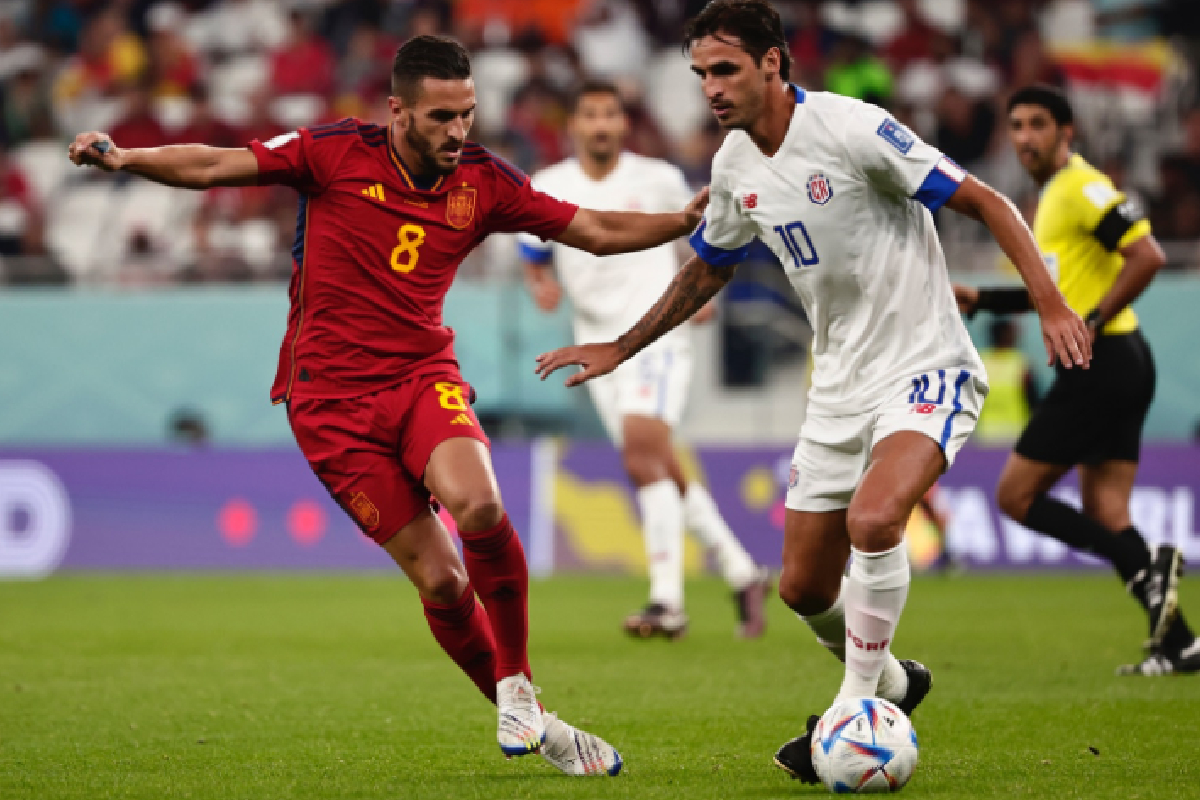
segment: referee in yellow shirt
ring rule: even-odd
[[[1155,675],[1200,672],[1200,647],[1178,608],[1178,583],[1183,563],[1177,548],[1161,544],[1153,554],[1130,518],[1129,502],[1137,471],[1142,429],[1155,389],[1155,363],[1130,303],[1142,293],[1166,259],[1137,203],[1126,198],[1106,176],[1071,151],[1074,130],[1072,109],[1063,92],[1047,86],[1030,86],[1016,91],[1008,102],[1008,134],[1022,165],[1043,189],[1032,229],[1053,276],[1071,308],[1085,319],[1094,337],[1091,369],[1057,369],[1055,382],[1024,430],[1004,468],[996,493],[1002,511],[1025,526],[1109,561],[1149,617],[1148,655],[1142,662],[1120,668],[1120,674]],[[1003,314],[1031,309],[1026,289],[978,289],[955,286],[960,308],[970,315],[981,309]],[[1078,466],[1083,508],[1080,512],[1046,494],[1064,474]]]

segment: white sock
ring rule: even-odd
[[[845,662],[846,644],[846,626],[843,602],[846,581],[843,577],[842,590],[835,602],[826,610],[818,614],[807,616],[799,616],[808,625],[815,635],[819,643],[827,649],[840,661]]]
[[[841,592],[831,607],[821,613],[809,616],[799,616],[813,631],[819,643],[823,646],[840,661],[845,662],[846,646],[846,627],[843,598],[846,591],[847,578],[843,578]],[[907,692],[908,680],[903,668],[892,654],[888,652],[884,668],[879,680],[878,695],[893,702],[901,701]]]
[[[879,690],[880,678],[889,659],[889,648],[907,597],[910,580],[910,571],[905,543],[901,542],[895,548],[879,553],[866,553],[852,547],[853,561],[843,591],[846,623],[846,673],[838,698],[876,696]]]
[[[675,609],[683,609],[683,547],[684,515],[683,500],[675,483],[669,479],[664,479],[638,489],[636,493],[641,515],[650,582],[650,602],[663,604]]]
[[[720,574],[730,587],[736,591],[743,589],[758,577],[758,571],[754,562],[725,521],[714,501],[703,485],[694,481],[688,484],[684,501],[684,508],[687,527],[693,532],[706,548],[713,550]]]

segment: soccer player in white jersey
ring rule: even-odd
[[[540,375],[571,364],[585,367],[566,381],[570,386],[607,373],[692,315],[728,281],[752,238],[758,237],[778,254],[814,326],[814,374],[787,497],[780,595],[846,667],[839,697],[883,696],[910,714],[931,687],[929,671],[915,662],[898,663],[889,650],[908,593],[910,570],[903,543],[903,527],[917,501],[951,463],[975,424],[987,388],[983,365],[960,321],[931,212],[944,205],[984,223],[1021,274],[1038,312],[1048,355],[1070,368],[1087,369],[1092,354],[1087,329],[1058,292],[1026,224],[1009,201],[956,166],[876,106],[826,93],[809,93],[788,83],[790,60],[779,16],[765,0],[714,0],[686,26],[685,37],[700,84],[718,121],[729,133],[714,159],[709,207],[692,241],[696,252],[644,319],[613,342],[566,348],[538,357]],[[805,734],[781,746],[774,760],[796,778],[816,783],[809,750],[814,715]]]
[[[760,637],[765,628],[764,602],[769,588],[764,571],[756,566],[724,520],[709,493],[699,481],[687,482],[672,446],[672,429],[681,422],[692,369],[690,333],[684,324],[653,343],[615,371],[587,384],[608,436],[621,451],[625,468],[634,487],[642,520],[650,583],[649,600],[644,609],[625,619],[624,630],[632,636],[678,638],[686,632],[688,619],[684,611],[683,560],[685,526],[714,554],[720,573],[733,591],[739,619],[738,634],[746,638]],[[680,209],[692,197],[681,170],[665,161],[644,157],[622,150],[629,124],[615,84],[593,79],[577,91],[568,124],[576,155],[533,176],[536,188],[559,199],[603,209],[652,211]],[[539,307],[548,312],[557,307],[565,290],[573,306],[576,343],[605,342],[621,334],[650,308],[674,278],[681,265],[672,244],[637,253],[601,257],[524,234],[518,238],[528,287]]]

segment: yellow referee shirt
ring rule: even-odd
[[[1051,273],[1070,307],[1082,317],[1086,317],[1109,291],[1124,263],[1119,250],[1151,233],[1151,228],[1137,204],[1115,188],[1110,179],[1074,153],[1068,162],[1044,187],[1034,221],[1033,232]],[[1138,319],[1131,307],[1125,307],[1104,326],[1103,334],[1117,334],[1132,332],[1138,328]]]

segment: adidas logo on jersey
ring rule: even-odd
[[[452,420],[450,424],[455,425],[473,425],[471,419],[465,413],[461,413]]]
[[[362,190],[362,194],[377,200],[386,202],[383,185],[378,183]]]

